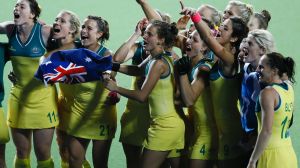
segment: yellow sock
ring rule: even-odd
[[[89,164],[88,160],[85,159],[83,163],[83,168],[91,168],[90,163]]]
[[[30,162],[30,158],[22,159],[17,158],[17,156],[15,156],[14,164],[15,168],[31,168]]]
[[[61,160],[61,168],[69,168],[69,163],[63,160]]]
[[[50,157],[49,159],[42,161],[37,161],[37,168],[54,168],[54,162],[52,158]]]

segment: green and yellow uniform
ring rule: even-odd
[[[183,121],[177,113],[175,108],[174,101],[174,87],[173,66],[173,62],[170,57],[166,55],[162,55],[161,58],[169,67],[169,74],[160,78],[157,82],[150,94],[148,98],[149,107],[150,111],[150,127],[144,144],[147,149],[158,151],[167,151],[177,149],[184,149],[184,135],[185,127]],[[148,75],[148,71],[151,66],[156,60],[152,58],[147,65],[146,70],[146,76]]]
[[[273,84],[269,86],[276,90],[279,96],[280,100],[278,106],[274,110],[274,117],[272,127],[272,134],[269,140],[269,142],[258,161],[257,168],[264,168],[268,167],[277,168],[284,168],[282,167],[291,168],[297,168],[297,159],[292,145],[291,138],[289,132],[290,124],[292,117],[294,109],[294,91],[292,86],[285,82],[281,84]],[[262,128],[262,121],[260,108],[258,106],[256,114],[258,121],[258,132],[260,132]],[[259,103],[256,104],[259,106]]]
[[[150,118],[149,107],[148,102],[142,103],[139,102],[132,99],[128,99],[126,106],[125,112],[123,114],[121,118],[121,125],[120,142],[127,144],[138,146],[142,146],[145,139],[147,135],[147,131],[149,127],[150,123]],[[143,42],[139,42],[138,47],[132,59],[132,65],[139,65],[143,60],[145,56],[145,54],[143,50]],[[144,81],[145,77],[143,76],[136,76],[138,77],[133,77],[131,84],[131,89],[136,90],[136,89],[140,89],[141,85]]]
[[[57,95],[56,88],[52,86],[45,87],[41,81],[34,79],[34,75],[39,65],[40,57],[45,54],[45,47],[42,36],[42,25],[36,22],[28,39],[25,43],[22,43],[15,27],[12,34],[9,38],[9,54],[11,59],[13,70],[16,76],[17,81],[16,85],[13,85],[10,94],[8,102],[8,125],[13,128],[28,129],[41,129],[54,127],[58,125],[57,106]]]
[[[237,104],[240,93],[240,84],[241,82],[239,78],[235,76],[231,78],[226,78],[222,75],[217,61],[210,72],[210,83],[214,114],[216,122],[218,135],[218,160],[223,160],[234,159],[242,155],[243,153],[242,149],[238,146],[241,139],[242,133],[242,128],[240,119],[240,115]]]
[[[91,82],[69,85],[60,83],[59,109],[59,116],[61,121],[59,127],[60,130],[64,131],[68,134],[76,137],[88,139],[99,140],[108,140],[114,138],[117,122],[116,106],[109,104],[108,99],[109,90],[106,89],[101,81],[95,81]],[[107,49],[105,47],[101,46],[96,53],[102,57]]]
[[[7,61],[8,60],[7,53],[5,52],[7,48],[7,44],[1,43],[0,44],[0,144],[4,144],[8,142],[10,140],[8,128],[6,122],[6,118],[4,114],[4,112],[2,106],[2,102],[4,98],[4,92],[3,77],[3,73],[5,64]]]
[[[211,160],[217,160],[217,134],[216,125],[213,112],[213,108],[211,96],[211,90],[208,85],[197,99],[194,105],[188,108],[188,112],[193,124],[194,132],[193,136],[191,138],[190,154],[189,159]],[[200,60],[192,69],[192,70],[189,74],[189,79],[191,83],[194,80],[195,76],[201,68],[201,65],[207,69],[211,69],[212,63],[204,60]]]

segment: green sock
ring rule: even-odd
[[[88,160],[85,159],[83,163],[83,168],[91,168],[90,163],[89,164]]]
[[[17,156],[15,156],[14,164],[15,168],[31,168],[30,162],[30,158],[22,159],[17,158]]]
[[[37,161],[37,168],[54,168],[54,162],[52,158],[50,157],[49,159],[42,161]]]
[[[63,160],[61,160],[61,168],[69,168],[69,163]]]

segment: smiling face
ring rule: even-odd
[[[144,42],[144,48],[146,51],[150,51],[150,52],[156,49],[161,46],[163,41],[158,36],[157,32],[157,28],[155,27],[150,23],[147,27],[145,31],[143,36]]]
[[[21,25],[30,22],[34,22],[34,19],[35,15],[31,13],[30,5],[28,1],[26,0],[18,0],[15,6],[13,11],[14,17],[14,21],[16,25]]]
[[[231,36],[233,31],[232,22],[230,19],[228,19],[224,21],[221,25],[219,29],[219,33],[218,31],[216,38],[219,43],[224,46],[225,44],[229,43],[232,38]]]
[[[200,53],[202,53],[203,54],[205,49],[207,48],[204,42],[200,37],[199,33],[196,31],[195,31],[191,33],[188,38],[186,42],[186,53],[188,57],[192,58],[196,56]]]
[[[269,84],[273,82],[273,77],[275,73],[275,70],[271,68],[269,64],[268,63],[268,59],[266,55],[263,55],[260,59],[256,71],[259,75],[259,82],[265,84]]]
[[[53,36],[54,39],[63,39],[70,35],[75,31],[73,30],[71,30],[71,25],[70,20],[71,16],[68,13],[62,12],[57,15],[57,16],[54,23],[53,24],[54,35]]]
[[[81,35],[81,42],[83,46],[87,48],[92,45],[94,44],[98,44],[99,39],[102,37],[103,33],[103,32],[98,30],[98,26],[96,21],[92,19],[86,19],[83,24],[82,26]]]

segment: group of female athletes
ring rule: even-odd
[[[1,76],[6,61],[11,60],[13,71],[8,77],[13,83],[8,102],[7,121],[1,106],[0,110],[0,167],[6,167],[5,154],[5,144],[10,140],[8,128],[10,128],[11,138],[16,148],[14,167],[31,167],[30,154],[32,145],[36,156],[38,168],[54,168],[54,162],[51,156],[51,146],[55,132],[60,154],[62,168],[92,167],[86,158],[86,150],[92,141],[92,161],[93,167],[108,167],[109,150],[117,128],[117,118],[116,105],[120,95],[129,98],[121,118],[121,131],[120,138],[126,158],[127,167],[157,168],[162,167],[183,168],[187,167],[222,168],[286,167],[297,168],[297,160],[290,137],[289,130],[293,123],[294,101],[294,60],[277,52],[272,34],[267,29],[271,17],[267,9],[255,14],[251,5],[238,1],[229,1],[222,15],[213,5],[204,4],[196,9],[185,6],[181,0],[177,10],[183,15],[176,23],[171,23],[169,15],[154,9],[147,0],[136,0],[146,16],[137,22],[135,30],[128,40],[114,53],[103,44],[110,38],[109,22],[99,16],[87,16],[81,24],[76,14],[67,10],[59,12],[52,26],[44,24],[39,18],[41,10],[36,0],[17,0],[13,12],[14,20],[0,23],[0,34],[7,34],[8,44],[0,43],[1,65]],[[100,74],[104,80],[75,84],[67,84],[61,83],[45,87],[43,83],[33,77],[41,61],[56,51],[74,49],[85,48],[97,53],[100,57],[113,56],[112,74]],[[117,72],[132,76],[132,89],[121,87],[115,79]],[[3,100],[3,87],[1,87],[0,99]],[[181,52],[176,54],[173,48],[179,48]],[[131,65],[122,63],[131,61]],[[189,19],[193,23],[188,25]]]

